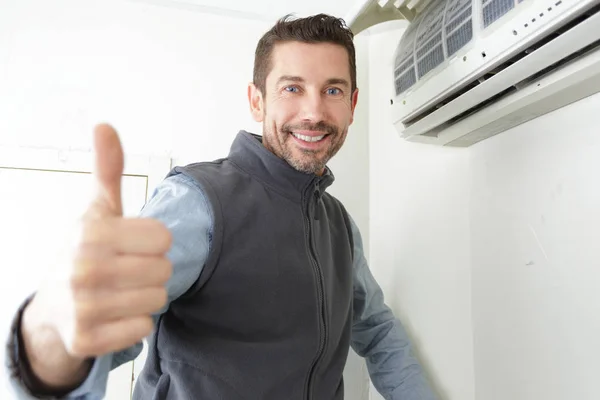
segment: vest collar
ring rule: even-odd
[[[310,194],[316,191],[321,196],[336,178],[327,166],[323,175],[307,174],[296,170],[285,161],[274,154],[263,145],[261,136],[241,130],[236,136],[230,150],[229,159],[252,176],[285,195],[300,201],[305,190],[310,189]]]

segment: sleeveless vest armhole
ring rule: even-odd
[[[212,214],[212,233],[209,253],[199,277],[186,293],[181,297],[187,297],[192,296],[200,290],[210,279],[218,263],[221,254],[223,233],[223,220],[221,204],[215,190],[207,179],[205,179],[199,171],[189,167],[194,167],[200,164],[208,164],[206,163],[196,163],[186,167],[175,167],[174,171],[184,174],[194,179],[200,186],[209,204]]]
[[[196,291],[200,290],[203,285],[209,280],[217,265],[220,257],[222,245],[223,231],[223,220],[221,202],[209,182],[205,179],[201,179],[201,182],[205,190],[205,193],[210,203],[213,214],[213,220],[212,239],[211,246],[208,257],[202,272],[195,286]]]
[[[354,250],[354,239],[352,229],[352,225],[348,212],[340,201],[336,199],[336,200],[340,207],[342,211],[342,213],[344,220],[345,225],[347,230],[350,243],[350,248],[352,249],[351,254],[352,252],[352,261],[354,262],[355,257]]]

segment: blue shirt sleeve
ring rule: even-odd
[[[411,344],[407,334],[401,323],[394,315],[391,309],[385,304],[383,292],[373,276],[365,258],[361,234],[355,222],[350,218],[354,242],[354,292],[353,321],[351,345],[355,352],[365,359],[370,377],[373,384],[380,394],[387,400],[438,400],[426,378],[423,369],[411,351]]]
[[[213,227],[212,211],[201,187],[185,175],[179,174],[165,179],[156,189],[141,211],[139,216],[143,218],[152,218],[161,221],[172,233],[172,246],[167,255],[173,266],[173,274],[167,283],[168,303],[153,316],[155,323],[171,302],[184,294],[199,277],[210,250]],[[111,370],[134,359],[142,352],[142,342],[119,352],[105,355],[96,359],[88,376],[81,386],[69,394],[65,399],[90,400],[98,400],[104,397],[109,374]],[[10,381],[11,398],[22,400],[31,398],[18,382]]]

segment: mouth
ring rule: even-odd
[[[301,141],[303,141],[309,143],[313,143],[318,142],[324,139],[327,135],[327,134],[314,135],[295,133],[297,132],[291,132],[292,136]]]
[[[311,131],[313,130],[296,130],[289,133],[296,139],[296,142],[304,146],[309,146],[314,148],[315,146],[324,142],[329,135],[329,132],[325,132],[320,130]]]

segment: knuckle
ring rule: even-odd
[[[89,325],[90,321],[92,321],[97,318],[100,312],[97,307],[89,302],[78,301],[75,306],[75,314],[76,324],[79,333],[83,330],[82,326]]]
[[[85,257],[77,257],[75,261],[75,267],[71,276],[71,288],[77,290],[87,288],[95,287],[99,285],[102,279],[101,272],[102,268],[100,268],[98,260],[91,260]]]
[[[73,257],[73,267],[71,277],[71,288],[75,290],[87,288],[95,288],[107,283],[111,276],[111,271],[110,266],[113,262],[113,256],[109,249],[102,246],[90,245],[82,243],[77,248]]]

